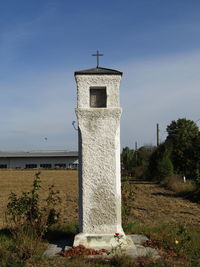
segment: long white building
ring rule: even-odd
[[[77,168],[78,164],[78,152],[72,151],[41,151],[19,152],[8,152],[0,151],[0,169],[17,168],[28,169],[43,168],[47,169],[56,168],[67,168],[72,169]]]

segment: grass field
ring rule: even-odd
[[[41,184],[41,198],[44,199],[47,197],[48,187],[50,185],[54,185],[56,190],[60,191],[61,203],[61,207],[60,205],[61,213],[61,223],[66,223],[68,224],[73,223],[77,223],[77,190],[78,192],[77,183],[77,171],[63,170],[42,170],[40,175],[42,183]],[[1,213],[0,222],[0,228],[5,226],[5,216],[4,216],[9,194],[12,192],[19,194],[24,191],[24,192],[30,190],[31,188],[34,177],[37,170],[0,170],[0,215]]]
[[[164,223],[177,223],[186,224],[192,226],[198,226],[200,223],[200,205],[176,196],[173,191],[168,190],[155,184],[137,184],[129,183],[126,187],[126,182],[122,182],[123,195],[127,197],[129,208],[126,212],[124,221],[129,222],[135,222],[144,224],[154,226]],[[56,190],[60,191],[61,202],[60,206],[61,214],[61,224],[77,224],[78,218],[77,206],[78,190],[78,178],[77,171],[63,170],[41,170],[40,176],[42,181],[41,198],[46,199],[49,185],[54,185]],[[35,174],[38,170],[0,170],[0,211],[1,215],[0,222],[0,227],[4,226],[4,215],[6,206],[8,201],[8,197],[11,192],[14,192],[19,195],[21,192],[30,190]],[[132,194],[130,198],[130,190]]]
[[[109,262],[102,262],[96,261],[91,262],[81,259],[75,259],[71,261],[61,258],[51,259],[45,258],[41,255],[48,243],[48,239],[43,240],[39,245],[41,248],[39,254],[34,255],[25,261],[17,256],[17,252],[11,254],[11,251],[18,249],[12,239],[4,230],[6,226],[4,216],[9,194],[13,192],[19,195],[23,192],[30,191],[35,174],[38,170],[0,170],[0,211],[1,215],[0,220],[0,248],[0,266],[7,267],[46,267],[53,266],[51,267],[71,266],[69,267],[89,266],[110,267],[114,266],[123,267],[139,267],[143,266],[154,267],[170,267],[174,266],[200,267],[200,204],[194,203],[182,198],[171,190],[165,188],[156,184],[135,184],[131,182],[122,182],[122,193],[123,203],[122,207],[123,223],[123,227],[126,233],[144,234],[151,238],[151,245],[157,249],[162,256],[161,262],[153,262],[148,258],[141,259],[131,262],[126,258],[119,259]],[[43,200],[48,196],[48,185],[54,185],[56,190],[60,191],[61,203],[59,207],[61,212],[60,221],[54,233],[57,238],[58,229],[65,229],[66,233],[75,233],[77,227],[68,228],[73,229],[68,232],[67,227],[76,225],[78,220],[77,204],[78,190],[77,171],[61,170],[41,170],[41,191],[40,195]]]

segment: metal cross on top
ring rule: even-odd
[[[96,54],[92,54],[92,56],[96,56],[97,58],[97,69],[99,66],[99,56],[103,56],[103,55],[102,53],[101,55],[97,49],[97,53]]]

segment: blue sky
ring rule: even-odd
[[[200,14],[200,1],[196,0],[123,0],[82,1],[60,0],[0,0],[0,122],[1,126],[0,137],[0,150],[17,150],[60,149],[77,150],[77,133],[72,126],[72,121],[76,119],[74,109],[76,105],[76,86],[73,71],[95,67],[95,58],[90,55],[98,49],[105,55],[100,59],[100,66],[119,70],[124,73],[121,85],[121,104],[123,111],[121,122],[121,147],[128,146],[133,147],[136,140],[139,146],[156,143],[156,123],[160,124],[162,142],[165,138],[166,126],[173,120],[185,117],[195,121],[200,119]]]

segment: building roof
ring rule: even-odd
[[[4,151],[0,151],[0,158],[20,158],[37,157],[78,157],[78,152],[74,151],[29,151],[31,152],[17,151],[10,152]]]
[[[123,73],[119,71],[111,69],[104,68],[100,67],[96,67],[96,68],[87,69],[85,70],[75,71],[74,75],[106,75],[104,74],[109,75],[122,75]]]

